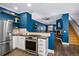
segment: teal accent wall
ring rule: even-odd
[[[69,28],[69,14],[67,13],[68,14],[63,14],[62,17],[63,31],[62,37],[62,41],[68,43],[69,41],[69,32],[68,34]]]
[[[55,38],[54,32],[50,32],[50,36],[48,40],[48,49],[54,50],[54,46]]]

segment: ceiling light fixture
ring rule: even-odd
[[[30,7],[33,5],[30,3],[28,3],[27,6]]]
[[[18,10],[18,7],[14,7],[15,10]]]

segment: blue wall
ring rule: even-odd
[[[68,43],[69,39],[68,35],[69,36],[68,30],[69,32],[69,14],[67,13],[68,14],[63,14],[62,19],[63,28],[62,41]]]
[[[30,24],[31,19],[32,21],[31,17],[31,14],[27,13],[29,12],[26,12],[19,14],[20,18],[19,23],[20,21],[19,28],[27,28],[28,31],[29,29],[28,25],[29,27]]]
[[[11,13],[16,13],[14,14],[18,15],[18,13],[14,12],[2,7],[0,7],[0,11],[5,11]]]
[[[20,18],[20,19],[19,23],[20,21],[19,28],[25,28],[30,32],[40,32],[40,29],[36,29],[40,26],[45,26],[46,28],[46,25],[37,21],[32,19],[32,15],[30,13],[26,12],[19,14]],[[36,25],[36,26],[35,27],[35,25]]]
[[[12,20],[16,19],[13,17],[13,16],[5,14],[5,13],[0,12],[0,20],[9,20],[7,19]]]
[[[14,17],[5,13],[1,12],[0,13],[0,19],[4,20],[6,19],[6,21],[8,19],[13,20],[14,18]],[[0,11],[6,11],[10,13],[16,13],[9,10],[2,7],[0,7]],[[5,18],[5,19],[4,19],[4,18]]]
[[[50,36],[48,40],[48,49],[54,50],[54,46],[55,38],[54,32],[50,32]]]
[[[46,25],[35,20],[32,20],[32,32],[41,32],[41,28],[40,27],[44,26],[45,28],[46,26]],[[38,27],[40,28],[38,29],[37,30]],[[46,31],[46,30],[45,29],[45,31]]]
[[[18,14],[14,12],[9,10],[2,7],[0,7],[0,11],[3,11],[8,12],[6,13],[2,12],[0,12],[0,20],[13,20],[14,22],[15,18],[15,17],[11,15],[7,14],[8,13],[14,13],[17,15],[18,15]],[[16,27],[17,26],[13,21],[13,26]]]
[[[19,24],[20,22],[19,27],[20,28],[26,28],[27,26],[27,13],[22,13],[21,12],[20,17]]]
[[[63,30],[61,40],[62,38],[62,42],[68,43],[69,41],[69,32],[68,34],[69,28],[69,14],[67,13],[68,14],[63,14],[61,19],[58,20],[56,20],[60,22],[62,27],[59,29],[62,29]],[[51,32],[50,35],[48,42],[48,48],[52,50],[54,49],[54,47],[55,37],[54,32]],[[57,24],[56,25],[57,27]],[[64,33],[64,31],[65,31],[65,32]]]
[[[19,23],[20,21],[19,28],[25,28],[30,32],[39,32],[41,30],[39,29],[40,30],[36,29],[40,26],[45,26],[45,24],[39,22],[32,19],[32,15],[30,13],[26,12],[19,14],[20,18],[20,19]],[[38,26],[35,26],[36,25]]]

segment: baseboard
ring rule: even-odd
[[[54,53],[54,50],[48,49],[48,53]]]
[[[69,43],[63,42],[61,43],[64,45],[69,45]]]

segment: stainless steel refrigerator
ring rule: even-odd
[[[3,55],[7,53],[12,50],[12,31],[13,25],[12,24],[14,23],[10,20],[0,20],[0,55]]]

